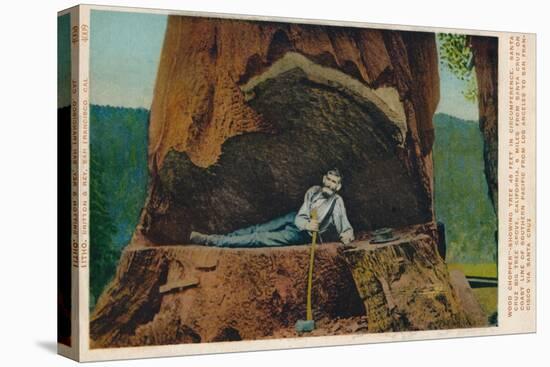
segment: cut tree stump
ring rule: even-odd
[[[305,318],[309,245],[248,249],[225,249],[197,246],[174,246],[140,247],[134,244],[124,251],[115,277],[100,298],[91,316],[90,334],[92,347],[136,346],[254,339],[297,336],[293,330],[296,320]],[[365,238],[348,247],[337,243],[322,244],[317,247],[313,283],[313,314],[318,326],[315,335],[331,335],[348,333],[437,329],[481,326],[482,322],[473,316],[471,300],[466,304],[460,299],[461,293],[455,290],[445,265],[435,250],[435,243],[423,227],[407,227],[399,232],[399,240],[382,245],[373,245]]]

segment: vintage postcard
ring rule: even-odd
[[[535,256],[535,34],[528,34],[143,9],[81,5],[58,14],[58,122],[59,142],[58,353],[80,361],[133,358],[534,332],[536,311]]]

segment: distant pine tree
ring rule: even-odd
[[[127,245],[138,221],[140,212],[145,200],[148,180],[147,159],[147,143],[149,111],[140,109],[92,105],[90,117],[90,129],[91,155],[101,163],[103,189],[107,200],[105,207],[111,217],[116,229],[114,241],[118,248],[122,248]]]
[[[468,121],[444,114],[436,114],[434,118],[435,134],[436,138],[433,151],[435,179],[434,197],[436,218],[445,223],[447,244],[447,262],[452,263],[491,263],[496,262],[497,246],[495,239],[495,232],[497,228],[497,220],[489,197],[487,181],[484,173],[483,140],[477,123],[473,121]]]
[[[111,279],[115,273],[117,262],[120,255],[120,251],[114,244],[113,239],[116,229],[106,207],[107,201],[102,180],[102,168],[98,160],[92,156],[90,164],[90,243],[90,288],[91,298],[90,307],[92,307],[106,285]]]
[[[147,162],[147,140],[149,111],[142,109],[92,105],[90,112],[90,146],[91,158],[90,197],[90,228],[91,232],[90,257],[90,307],[94,306],[95,302],[114,275],[122,249],[127,245],[139,219],[139,214],[145,200],[148,179]]]

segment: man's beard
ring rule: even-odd
[[[323,186],[322,189],[322,193],[325,197],[329,197],[333,195],[334,195],[335,191],[330,188],[326,186]]]

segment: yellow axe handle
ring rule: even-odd
[[[312,278],[314,263],[314,256],[315,248],[316,244],[317,232],[312,232],[312,241],[310,251],[310,258],[308,278],[307,296],[306,311],[306,320],[313,320],[312,313],[312,306],[311,302],[312,290]],[[313,209],[311,213],[311,218],[317,220],[317,210]]]

